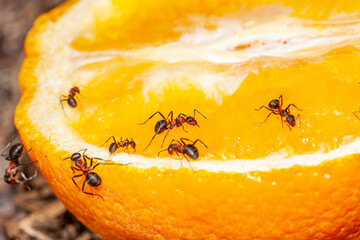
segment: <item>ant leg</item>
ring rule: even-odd
[[[289,130],[292,131],[291,127],[284,119],[284,121],[286,125],[287,127],[288,125]]]
[[[97,196],[101,197],[104,202],[104,199],[101,195],[88,192],[85,192],[84,189],[86,181],[85,179],[82,186],[82,192],[85,194]]]
[[[156,112],[151,116],[143,123],[137,124],[139,125],[143,125],[144,124],[157,114],[157,113],[161,115],[161,117],[165,120],[167,120],[163,115],[161,112],[158,111]]]
[[[39,162],[37,161],[31,162],[33,161],[27,161],[29,162],[24,162],[17,164],[17,166],[26,165],[32,163]]]
[[[183,113],[179,113],[178,118],[181,116],[183,116],[186,120],[187,115],[186,115]]]
[[[75,93],[74,98],[76,97],[76,98],[80,105],[82,105],[79,97],[78,97]]]
[[[360,111],[354,111],[353,113],[358,120],[360,120],[359,116],[355,113],[360,113]],[[3,156],[3,155],[2,154],[2,156]]]
[[[80,188],[75,181],[74,178],[80,177],[84,175],[84,172],[83,174],[75,175],[72,177],[72,180],[75,185],[80,189]],[[85,179],[85,181],[86,181],[86,180]]]
[[[194,120],[195,118],[195,112],[197,112],[206,119],[206,117],[196,109],[194,109]]]
[[[92,165],[92,158],[88,157],[85,153],[86,153],[87,149],[83,149],[79,151],[85,150],[84,151],[82,155],[84,161],[86,166],[89,165],[87,163],[87,159],[90,159],[91,161],[90,168]]]
[[[189,131],[185,130],[184,125],[182,122],[181,125],[183,129],[184,132],[188,132]],[[201,127],[199,125],[196,126]]]
[[[126,138],[125,141],[127,141],[127,144],[125,144],[124,148],[126,148],[126,152],[127,152],[129,156],[131,156],[129,152],[128,146],[129,144],[128,138]]]
[[[26,153],[30,152],[32,149],[31,147],[29,150],[26,150],[25,148]]]
[[[283,104],[283,100],[282,93],[279,98],[280,104],[281,107]]]
[[[113,139],[113,141],[116,143],[115,137],[113,136],[111,136],[110,138],[109,136],[109,140],[108,138],[105,143],[100,146],[101,147],[107,143],[112,137]]]
[[[155,132],[155,134],[148,145],[147,146],[143,151],[145,151],[150,145],[153,140],[157,134]]]
[[[182,160],[179,155],[177,151],[175,151],[176,154],[181,162],[181,167],[182,165]]]
[[[302,126],[301,125],[301,118],[299,113],[297,117],[296,116],[296,121],[299,119],[298,123],[298,127]]]
[[[169,128],[162,142],[161,148],[162,148],[165,140],[168,134],[171,129],[172,128]]]
[[[64,113],[64,114],[67,119],[67,116],[64,109],[63,102],[63,101],[67,101],[68,99],[68,97],[64,95],[61,95],[60,100],[60,104]]]
[[[273,112],[275,111],[271,111],[266,118],[262,123],[265,123],[270,116],[272,114],[276,115],[277,114]]]
[[[24,184],[27,190],[30,191],[31,191],[31,189],[26,183],[26,182],[31,180],[32,179],[28,180],[23,172],[20,173],[22,177],[26,179],[27,180],[20,181],[22,180],[16,180],[16,183],[18,184],[21,183],[19,184]]]
[[[168,119],[170,115],[172,117],[170,118],[172,122],[173,118],[173,111],[172,111],[168,114],[167,119]]]
[[[85,162],[86,167],[87,165],[87,160],[85,159],[89,159],[90,161],[90,166],[89,167],[91,168],[93,164],[93,158],[89,157],[85,155],[83,155],[83,158]]]
[[[190,168],[193,172],[196,172],[192,167],[191,163],[188,158],[187,158],[185,154],[184,155],[184,156],[186,160],[189,164]]]
[[[300,109],[294,104],[290,104],[286,107],[285,111],[289,111],[288,110],[290,106],[294,106],[297,110],[302,111],[304,111]]]
[[[183,166],[182,161],[182,160],[179,155],[178,152],[175,151],[175,152],[178,157],[180,161],[180,167],[182,167]]]
[[[266,109],[273,112],[273,110],[263,105],[263,107],[262,105],[259,109],[255,109],[253,110],[259,111],[263,108],[267,108]]]
[[[99,163],[98,163],[94,165],[94,167],[89,169],[88,171],[92,171],[93,170],[99,165],[101,164]],[[106,164],[109,165],[114,165],[112,164]],[[91,167],[91,166],[90,165],[90,167]]]
[[[178,141],[176,142],[180,143],[180,145],[185,145],[187,144],[183,141],[186,140],[192,143],[193,145],[193,141],[190,140],[186,138],[180,138],[181,143]]]
[[[9,142],[2,151],[1,154],[1,156],[7,158],[11,156],[9,155],[4,154],[4,152],[11,146],[11,142]]]
[[[26,175],[22,172],[20,172],[20,176],[21,175],[23,179],[22,182],[20,179],[19,181],[20,183],[24,183],[30,181],[36,177],[37,177],[37,171],[35,171],[34,175],[33,175],[30,177],[26,177]]]
[[[72,168],[73,173],[75,173],[75,170],[80,171],[82,170],[73,166],[70,166],[71,170]]]

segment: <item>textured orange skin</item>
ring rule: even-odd
[[[241,174],[198,172],[194,173],[188,169],[174,170],[162,170],[155,168],[147,170],[117,166],[99,166],[95,172],[101,172],[102,183],[100,187],[88,190],[103,196],[105,200],[83,194],[76,188],[71,180],[72,174],[69,160],[63,162],[64,157],[72,153],[61,152],[37,131],[37,126],[32,124],[26,113],[35,88],[37,79],[29,69],[37,63],[36,43],[32,49],[26,47],[26,54],[33,57],[25,60],[20,79],[23,95],[16,111],[15,123],[26,149],[32,148],[29,154],[33,160],[37,160],[37,166],[48,182],[51,188],[58,197],[75,216],[93,231],[105,239],[360,239],[360,155],[353,155],[339,159],[332,160],[317,166],[307,167],[296,166],[291,168],[264,172],[252,172]],[[43,15],[37,22],[45,24],[58,14],[54,11],[47,15]],[[27,47],[30,41],[34,41],[35,33],[28,38]],[[65,5],[57,11],[61,12],[67,10]],[[78,179],[80,186],[83,178]]]
[[[306,167],[296,166],[291,168],[266,172],[252,172],[244,174],[212,173],[201,171],[194,173],[186,168],[176,171],[163,171],[158,169],[140,170],[132,167],[110,166],[99,166],[95,172],[101,173],[102,185],[89,191],[103,195],[105,202],[98,197],[90,197],[80,192],[71,181],[71,172],[69,161],[61,161],[65,154],[59,152],[42,137],[32,138],[36,133],[31,131],[25,116],[18,109],[17,114],[17,126],[21,133],[21,138],[27,147],[32,147],[31,158],[40,161],[36,164],[56,195],[79,220],[104,239],[279,239],[358,239],[360,235],[360,174],[360,155],[355,155],[330,161],[314,167]]]

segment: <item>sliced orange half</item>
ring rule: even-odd
[[[140,1],[80,0],[70,1],[38,18],[26,40],[25,49],[26,55],[19,78],[22,94],[16,113],[15,122],[23,142],[29,153],[57,196],[78,219],[104,239],[360,239],[360,142],[359,138],[360,68],[359,42],[360,38],[360,4],[356,1],[260,1]],[[62,160],[85,148],[90,168],[90,157],[111,160],[112,165],[99,164],[93,171],[102,179],[98,187],[87,184],[83,171],[71,170],[75,165],[70,159]],[[165,140],[171,111],[174,117],[195,117],[199,127],[184,123],[170,129]],[[111,156],[108,149],[113,137],[117,140],[134,139],[136,150],[120,146]],[[154,131],[159,120],[165,122],[164,132],[158,134]],[[278,99],[280,106],[272,110],[268,103]],[[80,93],[68,96],[72,87],[79,87]],[[67,97],[74,98],[77,107],[68,105]],[[172,143],[178,156],[167,151]],[[200,157],[193,155],[195,146]],[[104,162],[94,159],[95,164]]]

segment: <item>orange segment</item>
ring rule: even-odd
[[[355,1],[345,4],[341,2],[285,1],[140,1],[80,0],[71,1],[40,17],[29,34],[25,45],[26,55],[19,78],[23,95],[16,112],[15,122],[26,149],[33,149],[29,153],[57,196],[78,219],[104,239],[360,239],[360,181],[359,134],[360,122],[353,112],[359,110],[359,52],[360,24],[358,20],[360,5]],[[63,159],[81,149],[87,149],[87,156],[112,160],[113,165],[100,165],[90,171],[98,174],[103,182],[97,187],[90,187],[84,175],[74,180],[86,192],[101,195],[104,199],[84,193],[74,185],[72,178],[82,171],[71,171],[72,161]],[[156,135],[149,148],[145,149],[154,135],[155,124],[162,117],[158,114],[143,124],[153,113],[160,111],[166,118],[172,110],[175,119],[180,113],[192,116],[197,109],[206,119],[196,112],[196,119],[201,127],[186,125],[172,129],[161,147],[166,132]],[[202,140],[210,150],[198,143],[199,158],[187,163],[180,149],[179,157],[170,155],[166,150],[172,139]],[[290,112],[296,119],[295,127],[289,127],[279,115],[273,114],[263,123],[270,111],[265,108],[255,111],[283,95],[283,110],[291,103]],[[108,147],[113,140],[102,146],[111,135],[118,139],[133,138],[136,143],[136,152],[122,148],[109,157]],[[77,108],[72,108],[64,102],[64,112],[58,100],[74,86],[80,87],[80,95],[76,94]]]

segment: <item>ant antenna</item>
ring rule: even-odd
[[[195,117],[195,113],[197,112],[206,119],[207,119],[205,116],[196,109],[194,109],[194,119]]]
[[[160,157],[160,153],[168,150],[169,149],[164,149],[158,152],[158,156]]]

